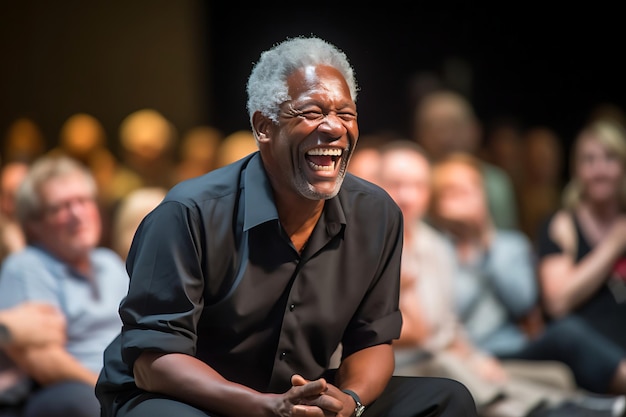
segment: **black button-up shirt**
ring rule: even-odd
[[[338,195],[327,200],[321,216],[301,254],[295,249],[280,223],[271,188],[259,154],[255,153],[239,162],[175,186],[161,204],[144,219],[137,232],[127,261],[130,283],[128,295],[119,308],[124,325],[121,334],[107,349],[104,368],[98,384],[99,395],[136,389],[131,378],[133,362],[143,350],[184,353],[201,359],[228,379],[264,392],[285,392],[290,386],[290,377],[296,372],[311,380],[317,378],[327,369],[331,355],[341,341],[344,355],[397,338],[400,334],[401,316],[398,308],[399,274],[402,239],[402,218],[398,207],[381,189],[348,174]]]

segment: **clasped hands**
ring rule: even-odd
[[[299,417],[349,417],[353,415],[355,408],[354,400],[348,395],[344,393],[339,389],[322,378],[310,382],[299,375],[295,375],[291,377],[292,388],[282,395],[282,411],[276,415],[284,416]]]

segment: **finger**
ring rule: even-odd
[[[322,395],[315,399],[312,404],[318,406],[323,410],[334,414],[340,412],[344,406],[342,401],[330,395]]]
[[[294,374],[291,379],[291,382],[292,386],[300,386],[305,385],[308,381],[300,375],[296,374]]]
[[[327,385],[326,380],[322,378],[314,381],[309,381],[305,384],[298,387],[300,388],[299,395],[303,397],[314,397],[322,394],[327,391]]]
[[[292,409],[292,417],[324,417],[324,411],[317,406],[303,405],[295,405]]]

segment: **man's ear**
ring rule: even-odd
[[[259,111],[256,111],[253,115],[252,119],[252,123],[255,135],[259,143],[265,143],[269,141],[271,137],[271,129],[273,125],[273,122]]]

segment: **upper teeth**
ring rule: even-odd
[[[341,149],[333,148],[316,148],[307,152],[307,154],[312,155],[316,155],[335,156],[340,156],[342,152],[342,150]]]

